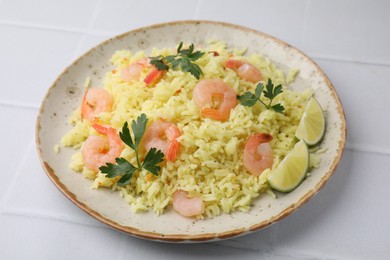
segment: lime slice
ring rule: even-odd
[[[305,177],[307,170],[309,166],[309,151],[306,143],[302,140],[296,143],[294,147],[281,162],[277,168],[271,172],[268,178],[268,182],[270,186],[274,189],[278,191],[285,192],[289,192],[296,188],[302,181]]]
[[[325,118],[323,112],[319,103],[313,96],[307,103],[302,117],[298,127],[296,131],[295,135],[298,139],[303,140],[310,146],[314,145],[318,143],[322,140],[325,130]]]

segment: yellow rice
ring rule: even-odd
[[[228,49],[224,42],[212,42],[202,50],[207,53],[196,62],[204,72],[201,79],[216,78],[222,79],[240,95],[248,91],[254,92],[256,85],[239,78],[235,72],[222,66],[229,56],[248,61],[260,69],[266,79],[271,78],[275,85],[283,84],[283,93],[276,98],[274,102],[283,104],[285,110],[284,114],[268,110],[258,102],[254,107],[246,107],[239,104],[231,111],[229,120],[222,122],[207,118],[202,118],[192,99],[192,90],[199,81],[190,74],[180,71],[169,70],[154,87],[146,87],[142,81],[129,83],[122,80],[119,71],[142,57],[175,54],[175,49],[156,49],[146,54],[142,52],[132,53],[127,50],[121,50],[114,53],[110,61],[117,69],[107,72],[101,85],[112,94],[114,101],[112,112],[100,113],[99,121],[120,130],[125,121],[130,122],[135,119],[142,113],[146,114],[150,123],[160,118],[175,123],[183,134],[178,140],[181,146],[178,158],[173,163],[164,161],[161,165],[162,169],[159,175],[147,180],[147,171],[134,174],[130,184],[125,187],[116,186],[115,179],[106,178],[105,174],[92,172],[84,166],[81,153],[77,152],[71,157],[70,168],[93,180],[92,188],[108,187],[119,191],[121,196],[130,204],[135,213],[152,209],[157,215],[171,209],[173,193],[178,189],[187,191],[190,196],[200,196],[205,204],[205,212],[200,218],[217,216],[223,213],[230,213],[236,211],[249,211],[253,200],[265,192],[271,194],[266,180],[271,170],[265,170],[258,178],[247,173],[242,163],[243,148],[249,135],[260,132],[269,133],[274,137],[271,143],[274,156],[273,170],[295,145],[294,135],[303,112],[304,105],[313,93],[310,88],[299,94],[287,88],[287,84],[293,81],[299,71],[293,69],[287,76],[268,60],[257,54],[244,57],[245,51]],[[89,122],[81,119],[79,109],[73,113],[71,120],[73,127],[61,140],[62,145],[79,149],[88,136],[96,133]],[[135,152],[128,147],[123,150],[121,155],[135,165]],[[220,56],[215,56],[207,51],[217,51]],[[147,74],[146,70],[141,78]]]

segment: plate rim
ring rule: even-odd
[[[227,22],[207,20],[179,20],[167,22],[158,23],[141,27],[116,35],[105,40],[80,55],[64,69],[56,78],[47,91],[41,103],[36,120],[35,131],[35,139],[38,156],[41,164],[46,174],[56,187],[71,201],[89,215],[112,228],[130,235],[150,240],[166,242],[205,242],[213,240],[231,238],[247,233],[260,230],[269,226],[281,220],[290,215],[309,201],[320,191],[334,174],[340,162],[345,149],[347,129],[345,113],[340,99],[333,85],[327,76],[317,63],[301,50],[286,42],[264,32],[244,26]],[[141,32],[147,30],[185,24],[190,25],[205,24],[218,25],[246,32],[253,33],[272,40],[285,47],[293,49],[301,55],[316,68],[328,87],[337,105],[337,110],[340,116],[342,124],[340,130],[341,138],[338,145],[338,150],[337,154],[328,170],[314,188],[308,191],[297,201],[289,207],[269,219],[253,225],[248,228],[238,228],[222,232],[206,233],[194,235],[182,234],[170,234],[168,235],[156,232],[143,231],[134,227],[124,226],[108,218],[103,216],[98,212],[94,210],[84,203],[78,200],[76,195],[66,188],[66,187],[60,180],[53,169],[48,162],[44,161],[42,156],[43,152],[39,133],[42,128],[40,124],[45,105],[51,92],[63,76],[71,67],[75,65],[85,56],[92,52],[96,49],[107,44],[111,41],[122,38],[131,33]]]

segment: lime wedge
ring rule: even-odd
[[[298,127],[296,131],[295,136],[300,140],[304,140],[308,145],[313,146],[321,141],[325,132],[325,118],[321,107],[318,101],[312,96],[307,103],[302,117]]]
[[[309,151],[306,143],[302,140],[296,143],[294,147],[281,162],[276,169],[271,172],[268,178],[268,182],[270,186],[274,189],[278,191],[285,192],[289,192],[296,188],[302,181],[305,177],[307,170],[309,166]]]

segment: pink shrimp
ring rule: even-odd
[[[231,59],[226,61],[225,66],[227,68],[229,68],[235,71],[240,78],[250,82],[255,83],[264,79],[263,75],[262,75],[261,71],[251,64],[250,63],[239,60],[238,60]]]
[[[202,214],[204,211],[204,202],[198,197],[188,198],[188,193],[182,190],[178,190],[174,193],[173,198],[173,208],[180,214],[186,217],[191,217]]]
[[[269,143],[272,139],[272,135],[263,133],[258,133],[260,134],[255,134],[249,137],[247,141],[244,149],[243,158],[243,164],[248,172],[255,176],[259,176],[265,169],[272,167],[273,161],[273,156],[272,149]]]
[[[127,67],[121,70],[121,76],[122,80],[128,82],[135,81],[139,80],[141,74],[144,68],[144,65],[143,65],[138,62],[134,62],[136,63],[131,64]]]
[[[107,112],[111,111],[113,102],[112,96],[111,95],[107,90],[98,88],[91,88],[86,90],[81,106],[81,112],[82,118],[92,121],[101,113],[103,112]]]
[[[152,85],[163,76],[164,72],[157,69],[154,65],[150,64],[150,59],[146,58],[145,58],[131,64],[127,67],[122,70],[121,73],[121,77],[124,81],[128,82],[135,81],[139,80],[141,74],[144,69],[151,69],[150,73],[144,78],[144,82],[148,85]]]
[[[154,147],[155,148],[162,151],[165,155],[168,161],[174,161],[178,154],[180,148],[180,144],[176,139],[182,135],[180,131],[175,124],[162,120],[158,120],[149,125],[142,139],[142,144],[146,151],[147,151]]]
[[[223,121],[227,120],[229,118],[231,109],[237,105],[237,95],[235,91],[228,85],[219,79],[207,79],[199,82],[195,87],[193,91],[193,98],[195,103],[201,110],[201,115],[204,117],[208,117],[216,120]]]
[[[93,124],[92,126],[95,130],[101,134],[105,135],[106,137],[92,135],[87,138],[82,149],[82,155],[84,163],[87,168],[96,172],[98,172],[100,166],[104,166],[107,163],[115,163],[115,158],[119,157],[124,148],[124,145],[119,135],[115,129],[108,126],[104,126],[97,124]]]

